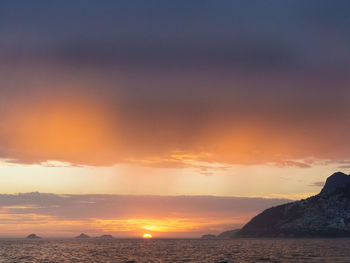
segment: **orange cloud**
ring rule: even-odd
[[[79,98],[72,98],[66,99],[61,97],[54,101],[38,101],[34,104],[25,104],[8,116],[5,120],[7,126],[6,143],[5,143],[8,148],[8,159],[12,159],[17,162],[22,162],[26,163],[31,162],[36,163],[51,160],[67,162],[78,164],[100,165],[102,164],[109,165],[115,162],[117,147],[115,138],[117,137],[114,121],[108,112],[102,109],[100,104],[92,100],[86,100]]]
[[[284,166],[310,167],[315,162],[347,162],[350,151],[345,143],[349,127],[348,118],[348,90],[338,88],[334,93],[330,99],[329,94],[317,89],[319,82],[315,81],[302,97],[290,85],[306,88],[304,82],[296,83],[286,73],[277,75],[269,74],[263,76],[264,88],[257,81],[244,75],[213,72],[209,75],[194,70],[185,76],[178,73],[137,71],[134,79],[113,69],[109,71],[92,71],[88,68],[75,69],[74,74],[68,74],[69,69],[50,61],[30,67],[24,63],[13,76],[1,74],[0,78],[5,85],[1,87],[0,112],[2,119],[0,126],[0,158],[19,163],[40,163],[50,161],[59,161],[74,164],[102,166],[128,162],[144,166],[181,168],[186,167],[198,167],[198,162],[205,166],[215,163],[222,166],[237,164],[269,164]],[[310,81],[307,76],[297,75],[303,80]],[[339,87],[347,86],[347,79]],[[18,89],[9,89],[15,85]]]

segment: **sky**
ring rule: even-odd
[[[0,177],[0,236],[19,236],[36,230],[42,236],[70,236],[84,232],[93,235],[109,233],[122,237],[140,236],[145,230],[159,237],[191,237],[240,227],[258,212],[273,205],[310,196],[320,191],[326,178],[336,171],[350,172],[348,133],[350,126],[350,75],[350,18],[348,1],[301,0],[291,1],[197,1],[193,0],[167,1],[129,1],[87,0],[83,1],[5,0],[0,2]]]

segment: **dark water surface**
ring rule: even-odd
[[[159,239],[147,240],[122,240],[118,239],[108,240],[90,239],[86,240],[66,239],[43,239],[39,240],[1,239],[0,244],[0,262],[39,262],[43,263],[58,262],[141,262],[333,262],[350,262],[350,239],[247,239],[225,240],[163,240]]]

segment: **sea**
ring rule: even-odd
[[[245,239],[223,240],[179,239],[103,239],[92,238],[88,239],[40,239],[36,240],[22,239],[0,239],[0,262],[12,263],[25,262],[32,263],[86,262],[107,263],[166,262],[209,262],[213,263],[236,262],[327,262],[335,263],[340,262],[350,262],[350,239]]]

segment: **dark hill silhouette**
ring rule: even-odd
[[[38,239],[42,238],[38,236],[37,235],[33,233],[29,235],[25,238],[30,239]]]
[[[343,188],[350,184],[350,176],[345,174],[341,172],[337,172],[327,178],[326,182],[321,192],[321,194],[331,194],[336,191],[340,188]]]
[[[321,193],[306,199],[281,205],[267,209],[253,218],[241,230],[237,232],[235,236],[242,237],[350,237],[350,176],[340,172],[336,172],[327,179]]]
[[[80,234],[80,235],[75,238],[84,239],[89,238],[91,237],[83,233]]]

